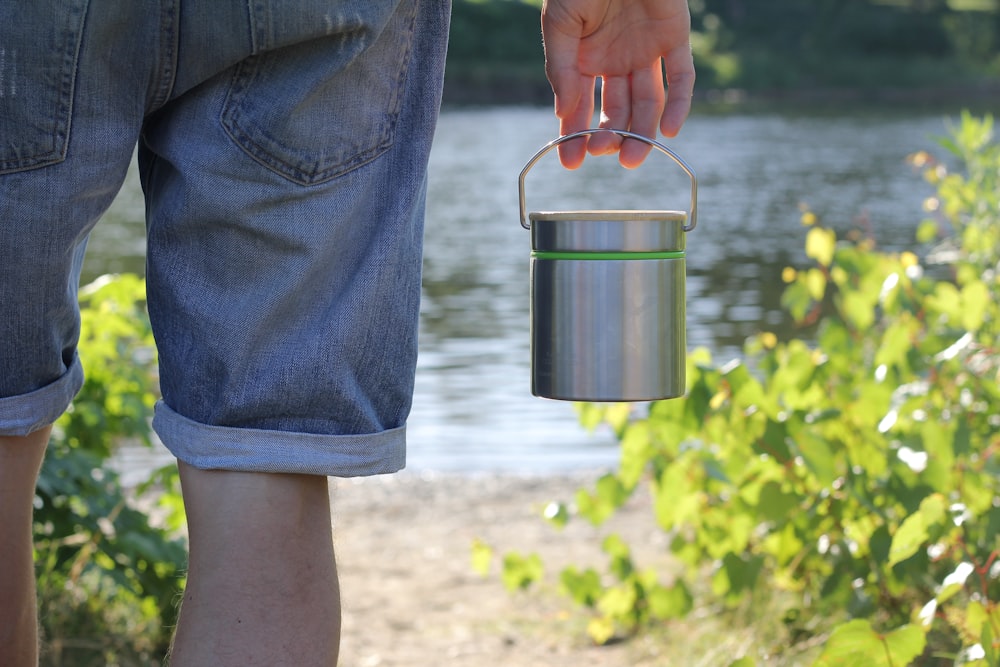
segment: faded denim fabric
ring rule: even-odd
[[[45,426],[59,416],[82,384],[76,292],[87,235],[120,188],[137,142],[147,208],[149,308],[160,355],[162,400],[153,426],[171,452],[194,467],[346,476],[393,472],[405,464],[405,424],[413,391],[426,167],[441,94],[449,5],[432,0],[387,2],[318,0],[167,0],[151,5],[133,0],[24,0],[0,4],[0,363],[0,434],[23,434]]]

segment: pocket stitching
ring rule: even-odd
[[[76,83],[78,75],[79,59],[89,4],[89,0],[83,0],[78,7],[77,14],[65,29],[60,51],[63,55],[60,65],[60,78],[55,103],[54,120],[52,132],[46,135],[50,145],[40,149],[36,142],[29,156],[0,160],[0,174],[15,173],[57,164],[65,160],[68,152]]]
[[[334,165],[324,169],[304,169],[301,161],[297,164],[276,156],[274,149],[260,142],[251,131],[245,130],[240,123],[237,109],[258,72],[259,56],[251,56],[236,67],[232,83],[223,106],[220,121],[228,136],[249,156],[257,162],[285,178],[302,185],[313,185],[325,182],[359,167],[377,158],[391,147],[396,123],[401,105],[397,101],[402,97],[397,93],[389,114],[389,123],[380,123],[379,132],[380,138],[374,146],[354,154],[351,158],[339,161]],[[256,134],[266,136],[266,131],[258,127]],[[281,147],[281,142],[269,139],[274,146]]]
[[[291,181],[303,185],[314,185],[326,182],[360,167],[376,159],[387,151],[393,145],[396,127],[403,104],[403,86],[409,70],[413,46],[413,32],[416,21],[416,9],[414,5],[408,15],[406,48],[400,59],[400,65],[383,120],[377,124],[378,139],[370,147],[361,150],[323,169],[316,163],[312,169],[303,168],[304,159],[295,163],[277,156],[277,152],[292,152],[285,148],[280,141],[269,139],[265,130],[261,128],[244,128],[240,122],[239,107],[260,71],[260,61],[266,54],[250,56],[234,68],[233,80],[222,107],[219,120],[226,133],[242,151],[263,166]],[[261,138],[268,139],[280,150],[275,150],[261,142]]]

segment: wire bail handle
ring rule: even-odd
[[[545,145],[529,160],[520,173],[519,178],[519,197],[521,226],[530,230],[530,224],[527,219],[526,210],[525,187],[525,181],[528,171],[546,154],[551,150],[561,144],[577,138],[602,132],[611,132],[626,138],[639,140],[657,149],[671,158],[689,177],[691,181],[691,191],[690,212],[688,216],[688,221],[682,228],[684,232],[691,232],[697,225],[697,178],[694,172],[675,152],[658,142],[642,135],[623,130],[595,128],[576,132],[561,136]]]

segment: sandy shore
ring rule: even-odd
[[[586,615],[558,593],[558,570],[566,564],[593,565],[603,572],[605,560],[599,548],[604,536],[615,531],[631,543],[646,567],[664,558],[664,541],[639,497],[607,526],[596,528],[579,519],[562,530],[556,530],[540,517],[543,509],[551,500],[571,500],[577,487],[589,485],[602,473],[596,471],[562,476],[466,475],[407,474],[337,482],[333,491],[335,534],[344,608],[341,667],[480,667],[498,665],[521,667],[568,667],[670,664],[650,641],[637,640],[596,648],[585,635]],[[509,594],[499,579],[499,557],[494,559],[492,576],[482,577],[471,567],[471,544],[478,538],[490,544],[498,551],[538,552],[546,563],[546,583],[528,592]]]

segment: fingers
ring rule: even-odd
[[[608,76],[602,78],[601,97],[601,114],[598,127],[606,129],[628,129],[631,114],[630,93],[631,84],[628,76],[614,77]],[[620,135],[609,132],[593,134],[588,144],[588,152],[592,155],[602,155],[615,153],[619,151],[622,144],[622,139]]]
[[[594,98],[595,78],[581,75],[577,84],[584,92],[578,97],[576,107],[571,109],[564,107],[560,110],[566,115],[560,116],[560,132],[562,136],[590,128],[594,112]],[[582,137],[562,144],[558,148],[558,152],[562,165],[569,169],[577,169],[582,163],[587,153],[590,137]]]
[[[554,94],[555,114],[560,120],[560,134],[564,135],[589,128],[594,111],[594,99],[595,77],[581,74],[577,60],[580,41],[579,35],[569,34],[558,27],[560,19],[565,24],[571,24],[564,19],[543,10],[542,17],[545,57],[545,70]],[[584,137],[558,146],[558,152],[561,162],[566,168],[575,169],[581,165],[586,155],[588,138]]]
[[[690,45],[686,44],[669,52],[665,61],[668,86],[666,105],[660,123],[660,129],[666,137],[674,137],[678,134],[690,111],[696,75]]]
[[[655,140],[659,130],[667,137],[676,136],[690,112],[694,81],[693,65],[685,67],[682,59],[671,75],[668,64],[669,91],[665,90],[661,61],[657,59],[653,64],[628,76],[607,76],[602,79],[600,128],[626,130]],[[624,139],[618,133],[599,133],[560,145],[558,150],[561,162],[566,168],[575,169],[581,165],[587,153],[594,155],[619,154],[619,161],[625,168],[635,168],[642,164],[652,148],[647,142]],[[577,74],[553,80],[553,89],[557,87],[556,80],[561,83],[562,97],[557,97],[556,113],[560,120],[560,133],[564,135],[591,128],[594,109],[595,77]],[[576,103],[570,107],[570,98]]]
[[[594,13],[600,4],[547,0],[542,7],[542,27],[546,58],[546,72],[554,93],[556,115],[560,120],[561,135],[565,135],[592,127],[596,76],[603,77],[600,128],[627,130],[653,139],[661,131],[668,137],[676,136],[690,111],[695,75],[688,34],[690,22],[686,0],[663,0],[664,7],[676,5],[676,13],[658,16],[657,43],[653,44],[647,40],[621,41],[622,31],[610,29],[622,25],[639,25],[634,15],[639,4],[621,3],[617,12]],[[559,145],[559,155],[564,167],[579,167],[587,153],[600,155],[618,152],[620,164],[630,168],[640,165],[652,148],[645,142],[623,139],[619,134],[599,133]]]
[[[659,58],[649,67],[632,74],[630,95],[631,105],[631,115],[628,130],[652,139],[657,138],[657,131],[664,108],[664,91],[662,70]],[[640,165],[649,154],[651,147],[648,143],[634,140],[625,140],[619,154],[619,161],[624,167],[634,168]]]
[[[655,139],[664,109],[664,92],[661,66],[658,59],[652,66],[623,77],[607,77],[603,78],[601,117],[599,128],[625,130]],[[619,161],[624,167],[631,168],[639,166],[649,154],[651,147],[648,143],[634,140],[624,139],[620,135],[609,132],[594,134],[588,145],[588,152],[593,155],[619,153]]]

